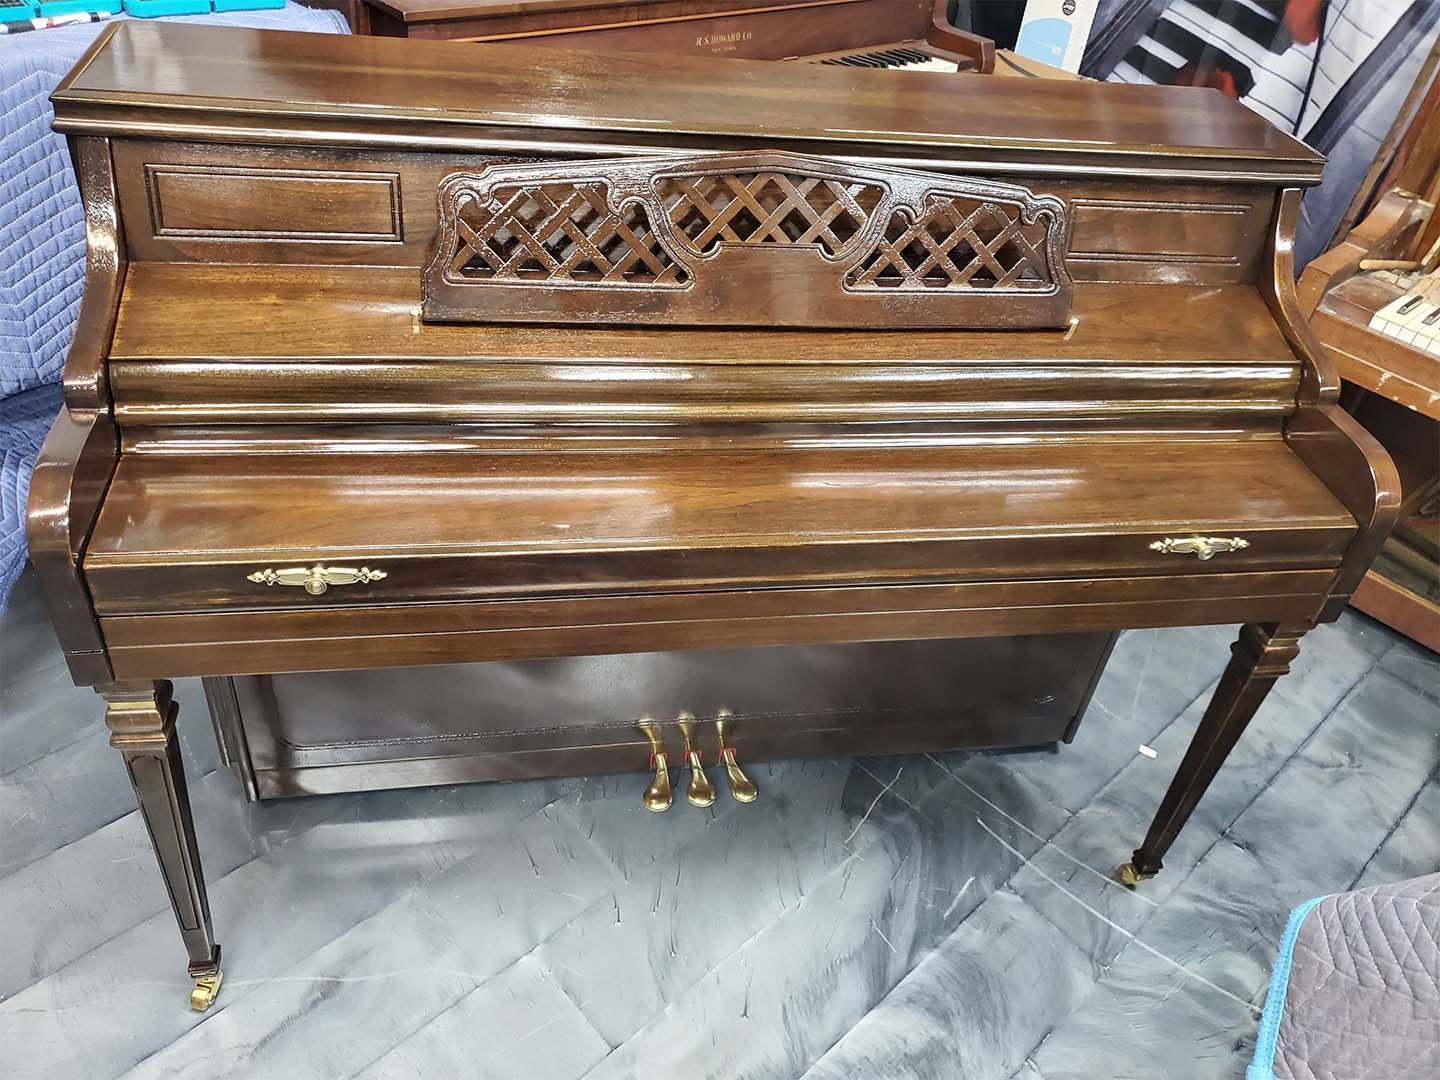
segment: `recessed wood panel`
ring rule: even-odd
[[[145,164],[145,180],[155,236],[226,239],[364,241],[401,242],[399,176],[395,173],[346,172],[321,170],[246,168],[171,164]]]
[[[1081,196],[1070,200],[1073,228],[1068,259],[1081,279],[1095,275],[1114,280],[1235,281],[1252,279],[1268,222],[1272,199],[1190,200],[1177,191],[1178,200],[1117,196]]]

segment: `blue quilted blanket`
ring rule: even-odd
[[[53,414],[59,399],[52,392],[7,405],[6,398],[58,381],[74,326],[83,287],[85,239],[79,194],[74,183],[64,139],[51,131],[52,113],[48,98],[53,88],[103,28],[101,23],[0,37],[0,423],[7,426],[0,434],[0,611],[24,562],[23,495],[38,444],[33,428],[49,426],[33,414],[38,401]],[[310,9],[288,1],[283,9],[178,17],[176,21],[333,33],[348,32],[343,18],[334,11]]]

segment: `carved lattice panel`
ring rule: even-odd
[[[1044,254],[1046,228],[1041,220],[1027,224],[994,203],[967,198],[931,196],[924,213],[916,219],[903,211],[894,212],[874,250],[847,274],[846,282],[851,288],[1000,289],[1045,289],[1051,287]]]
[[[656,182],[656,191],[665,208],[666,218],[685,247],[699,255],[709,255],[723,243],[747,245],[781,244],[818,246],[828,257],[835,257],[868,226],[885,191],[878,185],[774,171],[662,177]]]
[[[614,324],[854,327],[1039,327],[1064,325],[1069,315],[1070,281],[1063,262],[1070,218],[1063,202],[1013,185],[777,153],[757,152],[731,155],[511,164],[452,174],[440,185],[437,247],[422,276],[422,312],[427,319]]]
[[[644,205],[631,204],[616,210],[609,204],[607,183],[594,182],[500,186],[488,201],[469,199],[457,209],[456,226],[459,242],[450,270],[460,280],[486,281],[632,284],[660,287],[681,285],[688,277],[656,238]]]

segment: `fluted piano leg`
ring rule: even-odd
[[[96,688],[106,703],[105,721],[111,733],[110,744],[121,751],[166,884],[189,959],[189,974],[195,981],[191,996],[191,1007],[204,1012],[213,1002],[221,981],[220,947],[215,943],[185,778],[174,726],[179,707],[173,700],[170,682],[113,683]]]
[[[1118,875],[1123,884],[1133,886],[1159,872],[1166,853],[1276,680],[1288,672],[1291,661],[1299,654],[1299,639],[1314,625],[1310,623],[1290,624],[1246,624],[1232,648],[1232,656],[1142,845],[1133,852],[1132,861],[1121,866]]]

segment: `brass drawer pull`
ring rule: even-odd
[[[308,594],[316,596],[324,594],[331,585],[366,584],[386,578],[387,572],[366,567],[355,568],[315,566],[311,567],[293,567],[276,570],[268,568],[250,573],[247,577],[247,581],[268,586],[278,585],[303,587]]]
[[[1168,537],[1151,543],[1149,546],[1152,551],[1169,554],[1193,554],[1202,561],[1211,559],[1216,554],[1241,550],[1250,547],[1249,542],[1242,538],[1204,537],[1197,536],[1188,538],[1176,539]]]

